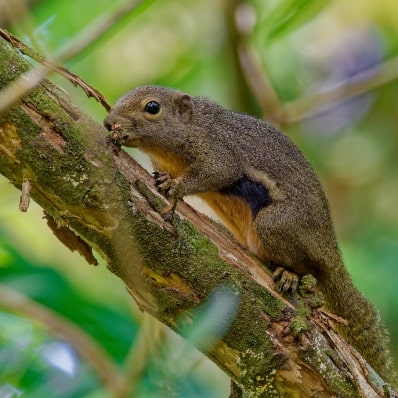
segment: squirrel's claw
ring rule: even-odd
[[[277,267],[272,276],[272,277],[275,282],[279,281],[278,286],[278,288],[281,293],[291,292],[292,293],[296,291],[299,280],[299,277],[295,274],[291,272],[288,271],[282,267]]]
[[[164,209],[162,211],[163,215],[169,213],[173,215],[176,208],[179,197],[179,188],[180,184],[177,179],[172,179],[168,173],[164,172],[154,171],[153,174],[155,180],[155,184],[159,192],[168,197],[173,197],[172,203]]]
[[[153,173],[155,180],[155,184],[159,192],[166,196],[167,197],[173,197],[177,199],[178,199],[179,193],[179,189],[180,183],[178,179],[172,179],[168,173],[164,172],[155,171]]]

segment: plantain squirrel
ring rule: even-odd
[[[173,89],[156,86],[143,86],[132,91],[120,98],[103,123],[108,130],[119,130],[124,132],[120,144],[138,148],[149,154],[154,166],[156,184],[160,192],[177,199],[190,194],[195,194],[203,198],[218,215],[241,244],[276,269],[274,276],[280,279],[280,290],[294,289],[297,281],[294,275],[313,274],[323,293],[329,310],[348,321],[348,326],[339,326],[340,331],[386,381],[391,381],[393,374],[392,363],[388,349],[388,334],[376,310],[355,287],[342,261],[330,215],[328,202],[318,179],[309,163],[297,147],[279,130],[263,121],[248,115],[232,112],[203,97],[193,97]]]

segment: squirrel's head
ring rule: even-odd
[[[163,141],[169,140],[174,135],[186,130],[186,124],[190,123],[193,115],[193,103],[190,96],[173,89],[157,86],[142,86],[130,92],[118,99],[111,111],[104,121],[104,126],[110,131],[121,131],[121,145],[132,146],[145,146],[155,141],[158,145]]]

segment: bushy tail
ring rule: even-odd
[[[324,280],[329,281],[321,287],[325,297],[328,309],[333,313],[343,318],[348,321],[348,325],[339,325],[338,329],[351,345],[353,345],[384,380],[393,383],[396,376],[393,369],[393,365],[389,350],[389,335],[377,311],[373,306],[359,291],[354,285],[341,260],[341,267],[334,267],[334,271],[339,270],[339,272],[332,272]]]

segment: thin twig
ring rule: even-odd
[[[240,6],[242,0],[230,0],[225,3],[224,18],[226,29],[223,45],[224,56],[228,59],[230,64],[229,69],[231,73],[231,80],[230,91],[234,100],[233,106],[243,112],[252,114],[257,112],[256,105],[251,90],[248,86],[246,79],[240,66],[239,58],[237,49],[239,44],[241,41],[241,35],[237,28],[237,10]]]
[[[79,85],[89,97],[93,97],[103,105],[108,112],[110,110],[110,106],[103,95],[80,78],[63,67],[59,65],[71,59],[99,39],[109,28],[113,26],[121,19],[143,2],[152,0],[137,0],[128,2],[113,14],[104,18],[102,17],[94,22],[72,40],[56,55],[52,61],[46,58],[24,44],[14,36],[3,29],[0,29],[0,35],[6,40],[23,53],[40,63],[41,65],[28,71],[0,91],[0,111],[5,109],[27,94],[34,88],[54,70],[72,82],[75,86]]]
[[[398,78],[398,57],[377,65],[363,72],[359,73],[349,81],[342,81],[321,91],[301,97],[296,100],[286,104],[282,104],[263,66],[261,66],[257,54],[250,46],[248,42],[248,35],[252,31],[242,30],[237,19],[234,28],[240,37],[239,43],[237,48],[242,72],[253,95],[256,99],[263,112],[264,116],[273,123],[287,125],[299,122],[313,115],[318,111],[327,105],[335,103],[366,93],[386,84]],[[250,7],[244,0],[236,8],[237,17],[241,9],[245,12]]]
[[[238,1],[235,6],[233,24],[232,28],[236,37],[236,49],[240,68],[246,83],[261,109],[263,117],[277,125],[279,124],[282,113],[282,107],[279,98],[272,85],[271,81],[268,77],[260,61],[258,56],[249,43],[249,37],[254,27],[255,19],[256,18],[254,8],[244,1]]]
[[[86,49],[100,38],[111,28],[127,16],[133,11],[142,3],[149,3],[155,0],[128,0],[127,3],[122,6],[116,11],[113,14],[99,17],[96,21],[88,26],[73,40],[57,54],[56,59],[68,60],[74,57],[82,51]]]
[[[125,397],[124,386],[126,383],[112,359],[93,338],[86,333],[71,322],[40,304],[30,299],[21,293],[13,289],[0,284],[0,306],[4,309],[18,313],[39,322],[52,333],[59,336],[68,342],[75,348],[77,352],[97,373],[102,380],[104,384],[112,393],[114,397]]]
[[[238,48],[238,52],[240,64],[247,83],[258,103],[262,111],[262,117],[274,123],[274,124],[279,125],[282,117],[282,106],[269,78],[261,66],[257,55],[247,43],[241,43]]]
[[[63,76],[71,82],[75,87],[80,86],[84,91],[89,98],[92,97],[102,104],[108,112],[111,108],[103,95],[96,89],[85,82],[79,77],[64,67],[57,64],[51,61],[22,42],[12,34],[8,32],[4,29],[0,28],[0,36],[6,40],[25,55],[26,55],[38,62],[46,67],[45,70],[51,70],[56,72]],[[41,74],[37,74],[38,78],[40,78]]]
[[[317,110],[327,105],[339,102],[365,93],[376,89],[398,78],[398,56],[375,66],[363,72],[357,74],[352,80],[340,82],[326,89],[298,99],[283,106],[283,123],[290,124],[296,123],[315,114]]]

